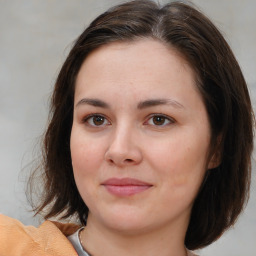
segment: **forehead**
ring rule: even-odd
[[[115,42],[100,47],[89,54],[83,63],[79,71],[76,82],[76,92],[80,90],[80,87],[85,87],[89,91],[93,86],[95,90],[100,85],[104,85],[106,86],[113,83],[118,84],[118,88],[121,90],[123,85],[130,84],[130,90],[136,83],[136,87],[141,86],[146,83],[149,89],[156,89],[160,83],[176,83],[179,79],[179,83],[191,83],[195,84],[195,75],[193,70],[181,55],[174,49],[158,41],[151,39],[142,39],[132,42]],[[107,90],[106,87],[100,89]]]

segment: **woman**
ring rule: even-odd
[[[103,255],[160,255],[177,256],[194,255],[190,250],[202,248],[217,240],[236,220],[247,201],[250,181],[250,160],[253,144],[253,115],[246,84],[238,64],[226,41],[212,23],[201,13],[189,5],[176,2],[160,7],[155,2],[139,0],[130,2],[114,7],[94,20],[76,41],[57,78],[52,98],[50,121],[44,140],[44,170],[45,192],[36,210],[37,214],[44,212],[45,218],[59,216],[64,219],[77,216],[82,226],[47,221],[38,228],[24,227],[21,223],[1,215],[1,255]],[[8,242],[11,236],[14,243]]]

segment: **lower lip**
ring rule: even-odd
[[[151,187],[150,185],[104,185],[107,190],[112,194],[113,194],[117,196],[130,196],[143,192]]]

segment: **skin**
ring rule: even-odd
[[[184,59],[174,50],[159,42],[152,39],[143,39],[127,43],[122,42],[109,44],[101,47],[90,54],[84,62],[79,72],[76,83],[74,102],[74,117],[70,145],[74,175],[78,189],[89,210],[88,222],[86,228],[81,233],[82,242],[87,251],[95,255],[176,255],[186,255],[184,240],[192,206],[205,174],[206,169],[213,167],[211,162],[207,163],[208,152],[211,133],[207,113],[201,97],[196,87],[194,72]],[[110,178],[134,178],[150,185],[143,191],[130,195],[117,195],[110,192],[103,183]]]

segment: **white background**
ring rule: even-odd
[[[48,106],[48,99],[58,72],[68,52],[73,41],[91,20],[110,6],[121,1],[115,0],[37,0],[33,1],[25,0],[0,0],[0,114],[0,212],[20,220],[25,224],[37,224],[38,220],[33,217],[26,199],[24,190],[26,178],[32,167],[27,165],[38,153],[38,143],[46,125]],[[256,97],[256,0],[194,0],[193,2],[210,17],[215,24],[220,28],[233,50],[241,66],[248,84],[254,106],[255,106]],[[222,256],[251,256],[256,255],[256,194],[255,169],[254,167],[251,197],[248,206],[235,227],[228,232],[216,243],[201,251],[199,255],[211,256],[215,255]]]

